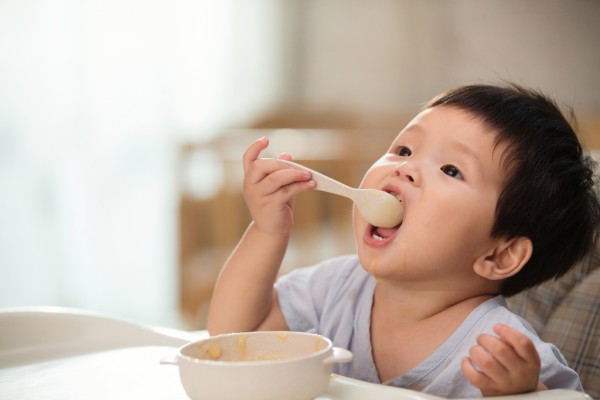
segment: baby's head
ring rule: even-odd
[[[491,233],[493,237],[528,237],[533,242],[533,252],[529,260],[519,273],[505,280],[502,287],[502,294],[510,296],[550,279],[563,275],[575,264],[583,259],[594,246],[599,232],[600,208],[594,188],[593,161],[585,155],[573,129],[554,102],[540,93],[516,86],[502,87],[483,85],[472,85],[458,88],[440,95],[427,104],[425,108],[444,106],[459,108],[479,120],[496,135],[496,143],[507,146],[503,156],[502,162],[507,175],[497,203],[495,221]]]

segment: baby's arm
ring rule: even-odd
[[[240,241],[226,262],[216,283],[208,315],[208,329],[212,335],[219,333],[260,330],[284,330],[288,329],[278,304],[274,284],[289,241],[289,236],[293,226],[293,200],[297,193],[314,188],[315,184],[310,178],[310,173],[290,167],[275,159],[260,159],[258,154],[268,146],[268,139],[262,138],[252,144],[243,156],[243,164],[245,175],[243,187],[244,196],[253,220]],[[280,158],[290,159],[289,155]]]
[[[523,393],[547,389],[540,380],[541,361],[538,352],[530,339],[515,329],[506,325],[498,324],[493,329],[500,337],[485,334],[478,336],[478,345],[471,347],[470,357],[464,357],[462,361],[462,369],[465,376],[472,384],[480,389],[483,396],[496,396]]]

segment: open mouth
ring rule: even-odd
[[[365,243],[370,246],[377,247],[383,246],[392,241],[397,232],[401,225],[401,223],[395,227],[391,228],[385,228],[369,225],[365,237]]]
[[[398,225],[392,228],[385,228],[373,226],[370,226],[370,235],[373,239],[381,241],[386,240],[390,238],[395,235],[399,228],[401,224],[398,224]]]
[[[402,225],[402,221],[395,226],[390,228],[386,228],[373,225],[369,225],[366,232],[365,239],[368,245],[375,246],[382,246],[386,244],[391,241],[398,231],[401,225]],[[385,188],[383,190],[389,193],[398,198],[399,202],[403,202],[402,198],[396,191]]]

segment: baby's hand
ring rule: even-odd
[[[472,384],[480,389],[483,396],[496,396],[530,392],[546,388],[539,380],[541,365],[539,354],[529,338],[515,329],[498,323],[493,329],[500,337],[484,334],[478,337],[478,345],[473,346],[470,351],[470,357],[464,357],[462,361],[462,370],[465,376]]]
[[[316,183],[311,180],[309,172],[291,167],[275,159],[259,159],[260,152],[268,146],[268,138],[261,138],[249,146],[243,157],[243,164],[245,175],[243,186],[244,196],[254,222],[257,228],[265,233],[278,235],[289,234],[293,225],[293,199],[297,193],[314,188]],[[281,159],[291,160],[290,155],[281,155]]]

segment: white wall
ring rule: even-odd
[[[244,1],[242,9],[236,0],[151,0],[0,0],[0,307],[49,305],[85,308],[152,323],[178,325],[177,182],[177,156],[180,142],[215,135],[226,120],[244,118],[272,104],[279,95],[278,63],[273,54],[277,9],[274,2]],[[259,58],[245,56],[250,47]]]
[[[302,104],[311,108],[340,109],[367,119],[380,114],[389,115],[407,110],[414,112],[420,104],[442,91],[461,84],[507,80],[540,88],[584,114],[600,113],[600,22],[600,2],[584,0],[454,0],[442,1],[382,0],[374,1],[352,0],[312,0],[306,2],[306,23],[304,27]]]

